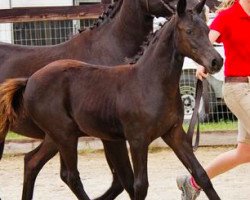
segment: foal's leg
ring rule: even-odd
[[[134,199],[137,200],[144,200],[146,197],[148,189],[149,184],[148,183],[147,163],[148,147],[148,143],[145,142],[144,139],[141,138],[141,140],[136,139],[132,140],[129,140],[131,154],[134,168]]]
[[[22,200],[31,200],[33,196],[34,184],[37,176],[41,169],[47,161],[51,159],[58,151],[56,146],[52,140],[47,136],[46,136],[43,142],[36,148],[32,151],[26,154],[24,159],[25,163],[24,170],[24,178],[23,187]]]
[[[105,141],[103,140],[104,149],[107,161],[113,175],[113,181],[111,186],[103,195],[96,199],[97,200],[105,199],[106,200],[112,200],[116,198],[123,190],[124,187],[126,190],[129,194],[131,199],[133,199],[134,194],[133,185],[134,181],[134,177],[128,154],[126,143],[125,141]]]
[[[173,150],[177,156],[184,165],[192,175],[201,188],[202,188],[210,200],[218,200],[220,199],[213,187],[211,182],[205,171],[196,158],[193,152],[193,150],[189,142],[188,141],[187,136],[183,129],[181,125],[180,126],[175,128],[170,132],[161,137]]]

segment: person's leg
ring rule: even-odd
[[[226,152],[220,155],[212,162],[208,165],[205,169],[210,179],[231,169],[239,165],[250,161],[250,83],[225,83],[223,89],[223,93],[225,101],[230,110],[235,114],[238,119],[238,144],[236,149]]]
[[[205,169],[210,179],[214,178],[214,177],[223,173],[241,164],[245,163],[250,162],[250,144],[244,143],[238,143],[237,148],[230,151],[224,153],[215,158]]]
[[[205,168],[208,175],[210,179],[231,169],[239,165],[250,161],[250,102],[250,83],[230,83],[228,84],[224,84],[224,98],[227,105],[233,113],[237,116],[238,120],[238,144],[236,149],[226,152],[220,155],[211,163]]]
[[[230,151],[224,153],[215,158],[206,168],[205,166],[205,170],[210,179],[211,179],[242,164],[249,162],[250,162],[250,144],[246,143],[243,143],[239,142],[236,149],[234,149]],[[200,192],[200,188],[198,184],[195,181],[193,177],[189,176],[185,175],[187,176],[181,176],[177,177],[177,183],[178,187],[182,190],[182,199],[185,200],[195,200],[198,196]],[[188,197],[192,197],[191,199]]]
[[[206,171],[210,179],[231,169],[241,164],[245,163],[250,162],[250,101],[250,84],[242,83],[244,84],[224,84],[224,97],[227,105],[234,114],[240,119],[239,123],[238,144],[236,149],[224,153],[220,155],[205,168],[205,172]],[[183,191],[182,198],[184,200],[191,200],[184,194],[196,194],[192,200],[198,196],[199,190],[199,186],[195,181],[193,177],[187,176],[181,176],[177,178],[177,184],[179,188]]]

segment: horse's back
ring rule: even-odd
[[[0,43],[0,82],[1,82],[8,78],[24,77],[28,77],[34,73],[34,72],[43,67],[47,64],[55,60],[60,59],[63,54],[59,49],[61,49],[60,46],[32,46],[16,45],[4,43]]]
[[[87,90],[90,86],[93,90],[93,87],[97,88],[99,86],[107,84],[109,82],[111,88],[111,84],[113,85],[117,84],[114,82],[120,77],[118,76],[122,74],[120,68],[123,68],[123,66],[109,67],[110,66],[95,65],[76,60],[69,59],[59,60],[50,63],[44,67],[37,71],[29,78],[28,85],[32,85],[32,87],[36,87],[36,89],[40,90],[44,89],[48,90],[52,90],[52,86],[69,83],[68,87],[75,88],[84,88]]]

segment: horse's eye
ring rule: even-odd
[[[190,35],[192,34],[192,30],[191,29],[187,29],[186,32],[189,36]]]

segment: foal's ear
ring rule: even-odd
[[[179,17],[180,15],[180,17],[185,15],[186,5],[186,3],[187,5],[186,0],[179,0],[177,6],[177,13]]]
[[[202,0],[202,1],[198,3],[195,7],[196,12],[199,14],[201,13],[205,4],[206,0]]]

